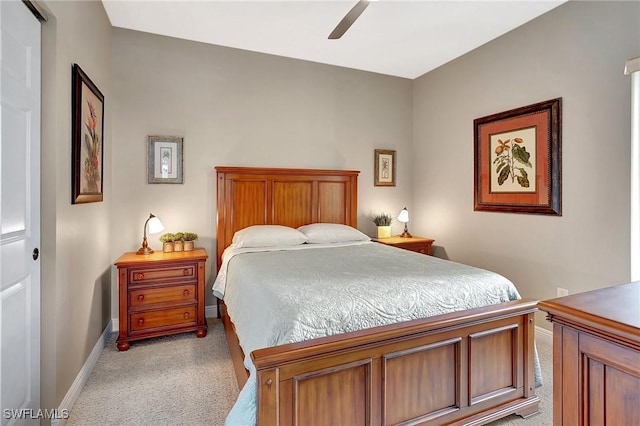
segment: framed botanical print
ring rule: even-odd
[[[72,204],[87,203],[103,201],[103,188],[104,112],[104,96],[78,64],[74,64],[72,74]]]
[[[561,97],[480,118],[474,120],[474,210],[485,211],[561,215]]]

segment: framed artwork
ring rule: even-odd
[[[104,143],[103,139],[104,119],[104,96],[78,64],[74,64],[72,72],[72,204],[98,202],[103,201],[103,155]]]
[[[375,170],[374,181],[374,186],[396,186],[396,150],[391,150],[375,149],[374,170]]]
[[[561,215],[561,97],[547,101],[480,118],[474,120],[474,211],[484,211]]]
[[[183,184],[183,138],[170,136],[148,136],[148,183],[153,184],[159,183],[178,184]]]

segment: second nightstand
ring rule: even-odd
[[[432,245],[434,241],[433,239],[418,237],[403,237],[396,236],[388,238],[372,239],[376,242],[408,250],[427,255],[432,255]]]

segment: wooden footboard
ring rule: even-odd
[[[537,301],[521,300],[318,339],[254,351],[251,356],[258,373],[258,425],[304,425],[483,424],[514,413],[526,417],[537,412],[539,401],[534,389],[534,316]]]

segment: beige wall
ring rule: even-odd
[[[212,256],[215,252],[215,165],[353,169],[361,171],[359,182],[359,228],[372,235],[375,229],[370,215],[382,211],[397,214],[406,203],[411,209],[412,82],[409,80],[164,37],[114,28],[113,49],[113,203],[112,226],[117,237],[112,240],[111,255],[113,260],[126,251],[136,250],[140,246],[143,223],[150,211],[160,217],[168,232],[184,230],[200,234],[199,245],[204,246]],[[184,137],[184,185],[147,184],[147,135],[170,135]],[[397,149],[397,188],[373,187],[373,157],[375,148]],[[117,318],[114,271],[112,314]],[[153,249],[161,248],[156,235],[149,239]],[[213,295],[208,291],[207,305],[215,305]],[[210,260],[207,265],[209,278],[214,260]]]
[[[46,2],[43,7],[48,10],[49,21],[43,24],[42,143],[42,268],[41,399],[43,409],[58,407],[111,317],[110,241],[112,237],[110,229],[110,208],[112,204],[111,167],[112,140],[111,135],[111,26],[100,1],[84,2]],[[71,73],[73,63],[78,63],[105,96],[104,145],[104,202],[80,205],[71,205]]]
[[[433,237],[441,248],[439,252],[454,260],[498,271],[513,280],[524,296],[545,299],[555,297],[557,287],[567,288],[572,293],[627,282],[630,276],[630,77],[622,75],[625,61],[640,54],[640,2],[569,2],[533,21],[416,80],[414,86],[414,229],[416,233]],[[563,216],[557,217],[473,211],[473,119],[557,97],[562,97],[562,186]],[[547,326],[540,314],[538,324]]]

